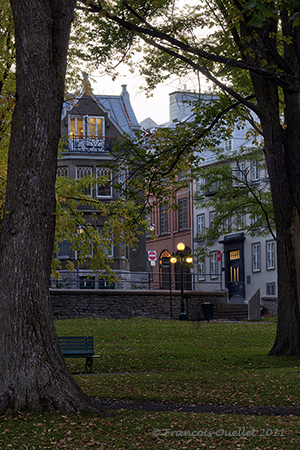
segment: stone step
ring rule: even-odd
[[[214,312],[214,319],[239,320],[243,320],[248,319],[248,305],[246,304],[221,304],[218,309]]]

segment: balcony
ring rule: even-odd
[[[105,154],[110,153],[114,144],[116,143],[117,139],[116,137],[106,137],[101,139],[97,138],[93,138],[89,136],[84,136],[71,136],[63,138],[63,153],[82,154],[82,153],[93,154]]]

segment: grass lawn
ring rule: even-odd
[[[224,404],[254,406],[270,405],[283,406],[300,406],[299,389],[299,359],[267,356],[275,337],[276,327],[275,319],[252,323],[240,323],[161,321],[136,318],[125,320],[83,319],[56,321],[57,335],[94,335],[95,351],[101,357],[95,360],[92,375],[83,374],[85,360],[66,359],[69,369],[84,391],[91,396],[115,399],[148,400],[168,402]],[[29,413],[21,413],[0,418],[0,449],[119,449],[225,449],[291,449],[300,448],[300,417],[256,416],[152,412],[132,411],[114,411],[109,419],[89,415],[61,416],[56,413],[40,416]]]

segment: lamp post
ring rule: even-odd
[[[79,289],[79,271],[78,254],[78,250],[76,250],[76,256],[75,254],[76,263],[77,275],[76,279],[77,289]],[[84,231],[84,230],[82,226],[78,225],[76,230],[78,238]]]
[[[179,320],[187,320],[187,316],[185,310],[184,298],[183,281],[183,263],[185,262],[189,264],[193,263],[193,259],[191,256],[187,256],[183,253],[185,249],[185,244],[181,243],[180,242],[177,246],[177,251],[178,249],[177,256],[173,254],[170,260],[173,264],[177,262],[178,258],[179,259],[180,265],[180,269],[181,297],[181,310],[179,318]]]

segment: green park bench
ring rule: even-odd
[[[93,337],[90,336],[86,337],[68,336],[66,337],[58,337],[59,342],[62,352],[63,356],[66,358],[86,358],[85,371],[91,373],[92,371],[93,359],[99,357],[94,354],[94,346]]]

